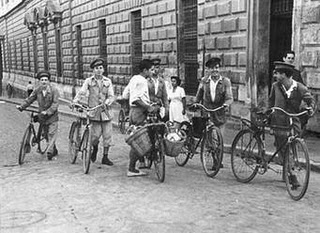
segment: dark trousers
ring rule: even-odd
[[[130,125],[134,124],[132,125],[140,126],[144,124],[147,117],[147,110],[141,107],[131,107],[130,110],[129,117]],[[140,157],[138,153],[137,155],[137,152],[131,148],[129,154],[129,170],[135,170],[135,166]]]

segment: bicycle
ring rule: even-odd
[[[163,122],[157,122],[158,117],[158,113],[149,113],[147,117],[147,124],[141,127],[136,133],[141,132],[146,129],[147,136],[148,134],[147,139],[142,140],[140,143],[132,143],[135,139],[130,136],[125,141],[136,150],[140,155],[144,157],[146,165],[146,167],[150,169],[153,163],[155,168],[155,173],[157,178],[160,182],[164,182],[165,178],[165,155],[164,140],[164,136],[167,131],[167,125]],[[130,126],[127,132],[128,134],[134,126]],[[139,152],[141,147],[145,153]]]
[[[192,116],[191,123],[185,121],[181,123],[180,128],[181,130],[185,131],[187,136],[183,147],[180,154],[174,158],[178,166],[183,166],[187,163],[189,159],[192,159],[196,152],[198,147],[201,145],[200,156],[202,166],[207,176],[212,177],[216,176],[220,170],[223,158],[223,152],[224,146],[223,141],[223,137],[219,128],[212,123],[209,119],[209,117],[198,117]],[[219,107],[215,109],[208,109],[201,104],[193,104],[189,109],[194,112],[197,110],[202,110],[208,113],[216,112],[225,108],[224,106]]]
[[[126,133],[126,124],[129,123],[129,111],[130,109],[129,104],[129,100],[125,99],[117,99],[117,101],[121,106],[118,117],[118,126],[121,133],[124,134]]]
[[[31,151],[31,147],[33,147],[37,144],[37,152],[43,154],[45,153],[49,145],[48,144],[48,128],[44,125],[39,122],[39,116],[40,112],[34,110],[28,109],[26,109],[22,111],[24,111],[31,112],[30,117],[30,121],[24,133],[21,143],[18,156],[18,164],[21,165],[23,164],[25,159],[25,155],[30,153]],[[35,127],[34,123],[39,123],[38,128]]]
[[[268,113],[257,112],[257,116],[260,118],[257,122],[253,122],[246,119],[241,119],[242,128],[234,138],[231,149],[231,166],[234,175],[239,182],[248,183],[255,177],[257,173],[264,174],[270,169],[278,173],[279,172],[271,168],[269,164],[281,150],[287,148],[287,152],[285,153],[283,167],[282,166],[283,175],[286,185],[287,191],[293,200],[300,200],[305,194],[308,187],[310,172],[310,164],[308,150],[304,141],[299,135],[295,133],[293,126],[293,118],[301,116],[308,113],[308,110],[297,114],[291,114],[278,107],[272,107]],[[287,133],[288,138],[286,142],[277,149],[270,158],[266,153],[265,140],[266,127],[270,127],[272,133],[273,130],[281,130]],[[276,110],[280,111],[289,117],[289,126],[285,127],[270,125],[269,122],[270,117]]]
[[[87,106],[79,104],[73,104],[73,107],[77,110],[78,114],[76,121],[72,122],[69,133],[69,159],[71,164],[75,163],[79,152],[83,153],[82,154],[83,170],[85,174],[88,174],[90,167],[92,148],[92,144],[91,140],[92,136],[92,132],[91,125],[89,117],[89,112],[103,106],[99,105],[95,107],[91,108]],[[86,117],[81,116],[84,110],[86,113]],[[81,134],[82,125],[85,125],[83,133]]]

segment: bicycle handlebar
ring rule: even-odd
[[[80,108],[81,109],[90,112],[88,111],[92,111],[98,108],[103,106],[103,104],[98,105],[94,107],[90,108],[88,106],[76,103],[72,103],[72,107],[73,106],[78,109]]]
[[[272,112],[270,113],[272,113],[276,110],[278,110],[282,112],[288,116],[291,117],[297,117],[301,116],[305,114],[308,114],[308,110],[302,111],[304,112],[296,113],[289,113],[283,109],[279,107],[273,107],[271,108]]]
[[[28,109],[24,109],[23,111],[31,112],[34,113],[38,113],[39,115],[40,112],[36,110]]]
[[[223,105],[217,108],[213,109],[209,109],[207,108],[203,105],[198,103],[195,103],[189,106],[190,107],[194,107],[199,109],[199,108],[207,112],[215,112],[222,109],[226,108],[227,107]]]

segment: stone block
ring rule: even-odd
[[[237,64],[238,57],[237,53],[225,53],[224,56],[224,65],[227,66],[236,66]]]
[[[222,23],[219,19],[219,21],[215,21],[210,23],[210,32],[213,33],[221,33],[222,31]]]
[[[216,10],[216,5],[211,5],[213,6],[206,7],[204,10],[204,17],[207,18],[211,18],[216,16],[217,15]]]
[[[226,49],[230,48],[230,37],[218,37],[216,40],[216,45],[218,49]]]
[[[245,35],[236,35],[231,37],[231,47],[234,48],[245,48],[247,44],[247,36]]]
[[[144,23],[144,28],[146,29],[154,27],[153,26],[153,19],[152,19],[149,17],[147,18],[143,21]]]
[[[201,23],[199,24],[198,25],[198,34],[199,36],[203,36],[205,33],[205,25]]]
[[[149,11],[149,15],[154,15],[158,13],[158,9],[157,11],[158,6],[155,4],[153,4],[148,7]]]
[[[157,33],[158,35],[157,30],[152,30],[154,31],[150,31],[149,34],[149,40],[154,40],[158,39]]]
[[[306,50],[302,52],[301,57],[301,65],[305,67],[309,66],[310,67],[315,67],[317,64],[317,60],[318,60],[317,56],[320,51],[314,51],[316,50],[309,51],[311,50]]]
[[[232,0],[231,5],[231,9],[232,13],[237,13],[246,12],[246,7],[247,7],[246,5],[247,1],[245,0]]]
[[[243,67],[245,67],[247,63],[247,54],[245,52],[242,52],[238,53],[238,66]]]
[[[161,27],[163,24],[163,18],[161,17],[156,17],[158,18],[154,18],[154,24],[153,22],[154,26],[155,27]]]
[[[167,11],[167,3],[165,2],[158,5],[158,13],[162,13]]]
[[[228,1],[229,2],[217,4],[217,15],[219,16],[226,15],[230,14],[231,10],[230,9],[230,2]]]
[[[247,29],[248,25],[248,21],[247,17],[239,17],[238,20],[238,27],[240,31],[248,30]]]
[[[302,22],[305,24],[312,23],[320,23],[320,5],[316,7],[307,7],[307,6],[303,8]]]
[[[156,42],[158,43],[154,43],[154,52],[162,52],[163,50],[162,46],[163,48],[163,46],[161,42]]]
[[[226,19],[222,21],[223,23],[223,31],[226,32],[232,32],[237,31],[238,24],[237,22],[237,18],[233,18],[231,19]]]
[[[176,9],[176,5],[175,7],[176,4],[174,3],[176,2],[171,0],[167,2],[167,11],[172,11]]]
[[[213,37],[208,37],[210,38],[205,38],[205,43],[206,49],[215,49],[216,47],[216,39]]]
[[[176,38],[176,29],[175,28],[171,28],[167,30],[167,37],[170,38]]]
[[[172,20],[172,19],[174,15],[172,14],[164,14],[162,18],[161,17],[162,21],[162,25],[164,26],[169,25],[173,23]]]
[[[302,44],[319,45],[320,43],[320,29],[319,25],[310,25],[309,27],[305,28],[302,29]]]
[[[311,87],[315,89],[317,88],[318,90],[320,87],[320,72],[314,71],[308,71],[306,74],[306,82],[308,87]]]
[[[204,18],[204,9],[202,8],[200,9],[198,9],[198,18],[199,20],[203,20]]]
[[[167,30],[165,29],[161,29],[163,30],[159,30],[158,33],[158,38],[161,39],[166,39],[167,37]]]

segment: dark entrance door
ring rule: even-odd
[[[270,63],[269,72],[271,75],[270,86],[272,83],[272,71],[274,67],[273,64],[274,61],[282,61],[283,55],[286,50],[291,50],[292,28],[292,20],[293,4],[293,0],[272,0],[271,4],[270,30]]]
[[[181,37],[183,41],[183,47],[182,51],[183,55],[182,55],[185,66],[185,90],[187,94],[192,95],[196,93],[198,85],[197,76],[198,65],[197,60],[198,49],[197,36],[197,24],[198,20],[197,7],[197,0],[183,0],[182,3],[183,13],[183,17],[184,25]]]

